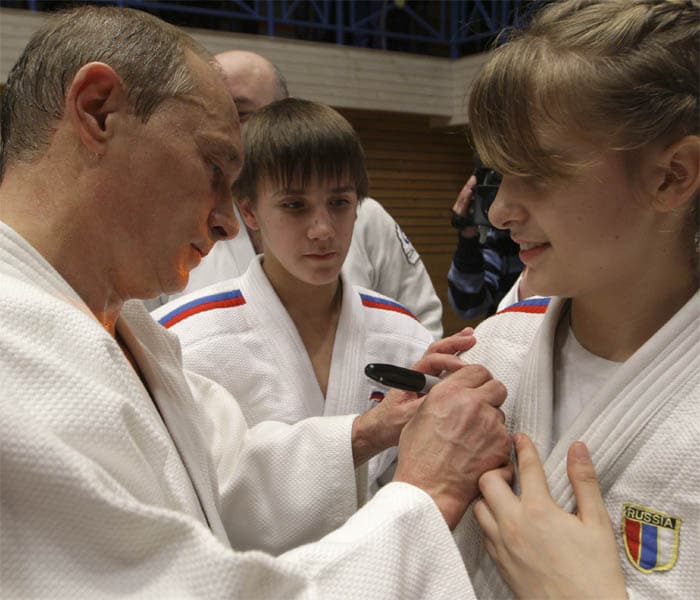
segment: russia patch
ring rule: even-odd
[[[653,509],[630,503],[622,503],[622,533],[626,553],[631,563],[641,572],[648,573],[655,571],[668,571],[675,565],[678,556],[681,519]]]

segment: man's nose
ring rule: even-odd
[[[208,225],[211,236],[214,241],[219,241],[234,238],[237,234],[239,230],[239,224],[233,209],[233,200],[229,199],[226,203],[222,203],[211,211],[209,215]]]

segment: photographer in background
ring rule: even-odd
[[[453,207],[451,224],[458,230],[458,242],[448,274],[448,299],[453,310],[464,320],[488,316],[496,312],[498,305],[517,281],[524,267],[518,256],[519,246],[511,240],[509,230],[495,229],[488,220],[488,210],[496,195],[501,178],[498,173],[484,166],[476,154],[474,158],[475,169],[458,196]]]

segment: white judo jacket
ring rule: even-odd
[[[408,308],[431,333],[436,340],[442,338],[442,305],[420,256],[402,229],[380,203],[371,198],[365,198],[358,206],[351,244],[343,268],[351,284],[374,290],[397,301]],[[212,250],[190,274],[188,285],[182,292],[145,301],[150,311],[165,303],[213,284],[240,276],[245,272],[255,253],[240,214],[236,208],[240,229],[235,238],[217,243]]]
[[[521,302],[484,321],[476,330],[477,345],[462,355],[465,361],[482,363],[508,387],[508,397],[503,407],[509,432],[527,432],[539,450],[553,499],[570,513],[576,510],[575,498],[566,473],[566,454],[570,444],[579,439],[587,444],[600,481],[604,501],[613,524],[629,597],[655,599],[697,597],[700,586],[700,415],[700,291],[620,367],[592,399],[557,442],[552,444],[554,336],[566,301],[559,298],[532,298]],[[481,544],[481,536],[470,509],[456,533],[479,599],[510,597],[510,593]]]
[[[155,323],[139,301],[126,302],[116,327],[141,368],[152,398],[119,347],[63,278],[19,234],[0,222],[0,527],[0,597],[94,598],[107,596],[230,598],[473,598],[470,582],[451,535],[435,504],[425,493],[408,484],[390,483],[354,515],[365,489],[354,481],[350,441],[352,416],[309,419],[292,426],[268,422],[249,429],[237,405],[223,388],[203,377],[182,372],[178,339]]]
[[[433,340],[429,331],[402,305],[376,292],[351,285],[342,273],[342,303],[333,346],[331,367],[325,397],[318,383],[312,363],[295,325],[263,271],[260,257],[255,257],[243,276],[213,285],[171,302],[151,314],[180,338],[185,368],[220,383],[236,398],[248,423],[253,425],[265,420],[278,420],[289,424],[314,416],[328,416],[364,413],[383,398],[387,389],[366,377],[363,370],[368,363],[390,363],[408,367],[420,359]],[[395,449],[389,449],[370,462],[369,483],[375,485],[396,457]]]

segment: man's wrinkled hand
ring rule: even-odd
[[[414,393],[396,389],[392,389],[378,405],[356,418],[353,424],[352,435],[353,455],[355,466],[359,466],[383,450],[397,445],[403,428],[413,416],[424,399]],[[437,376],[455,371],[465,365],[455,354],[470,349],[476,343],[472,327],[467,327],[457,333],[432,343],[426,350],[422,358],[410,368],[424,373]]]
[[[504,415],[498,408],[506,398],[506,390],[502,383],[494,379],[486,368],[479,365],[465,365],[437,384],[425,397],[415,415],[402,431],[394,480],[413,484],[427,492],[437,504],[450,528],[454,528],[471,502],[478,494],[478,479],[484,472],[508,465],[511,442],[504,424]]]

